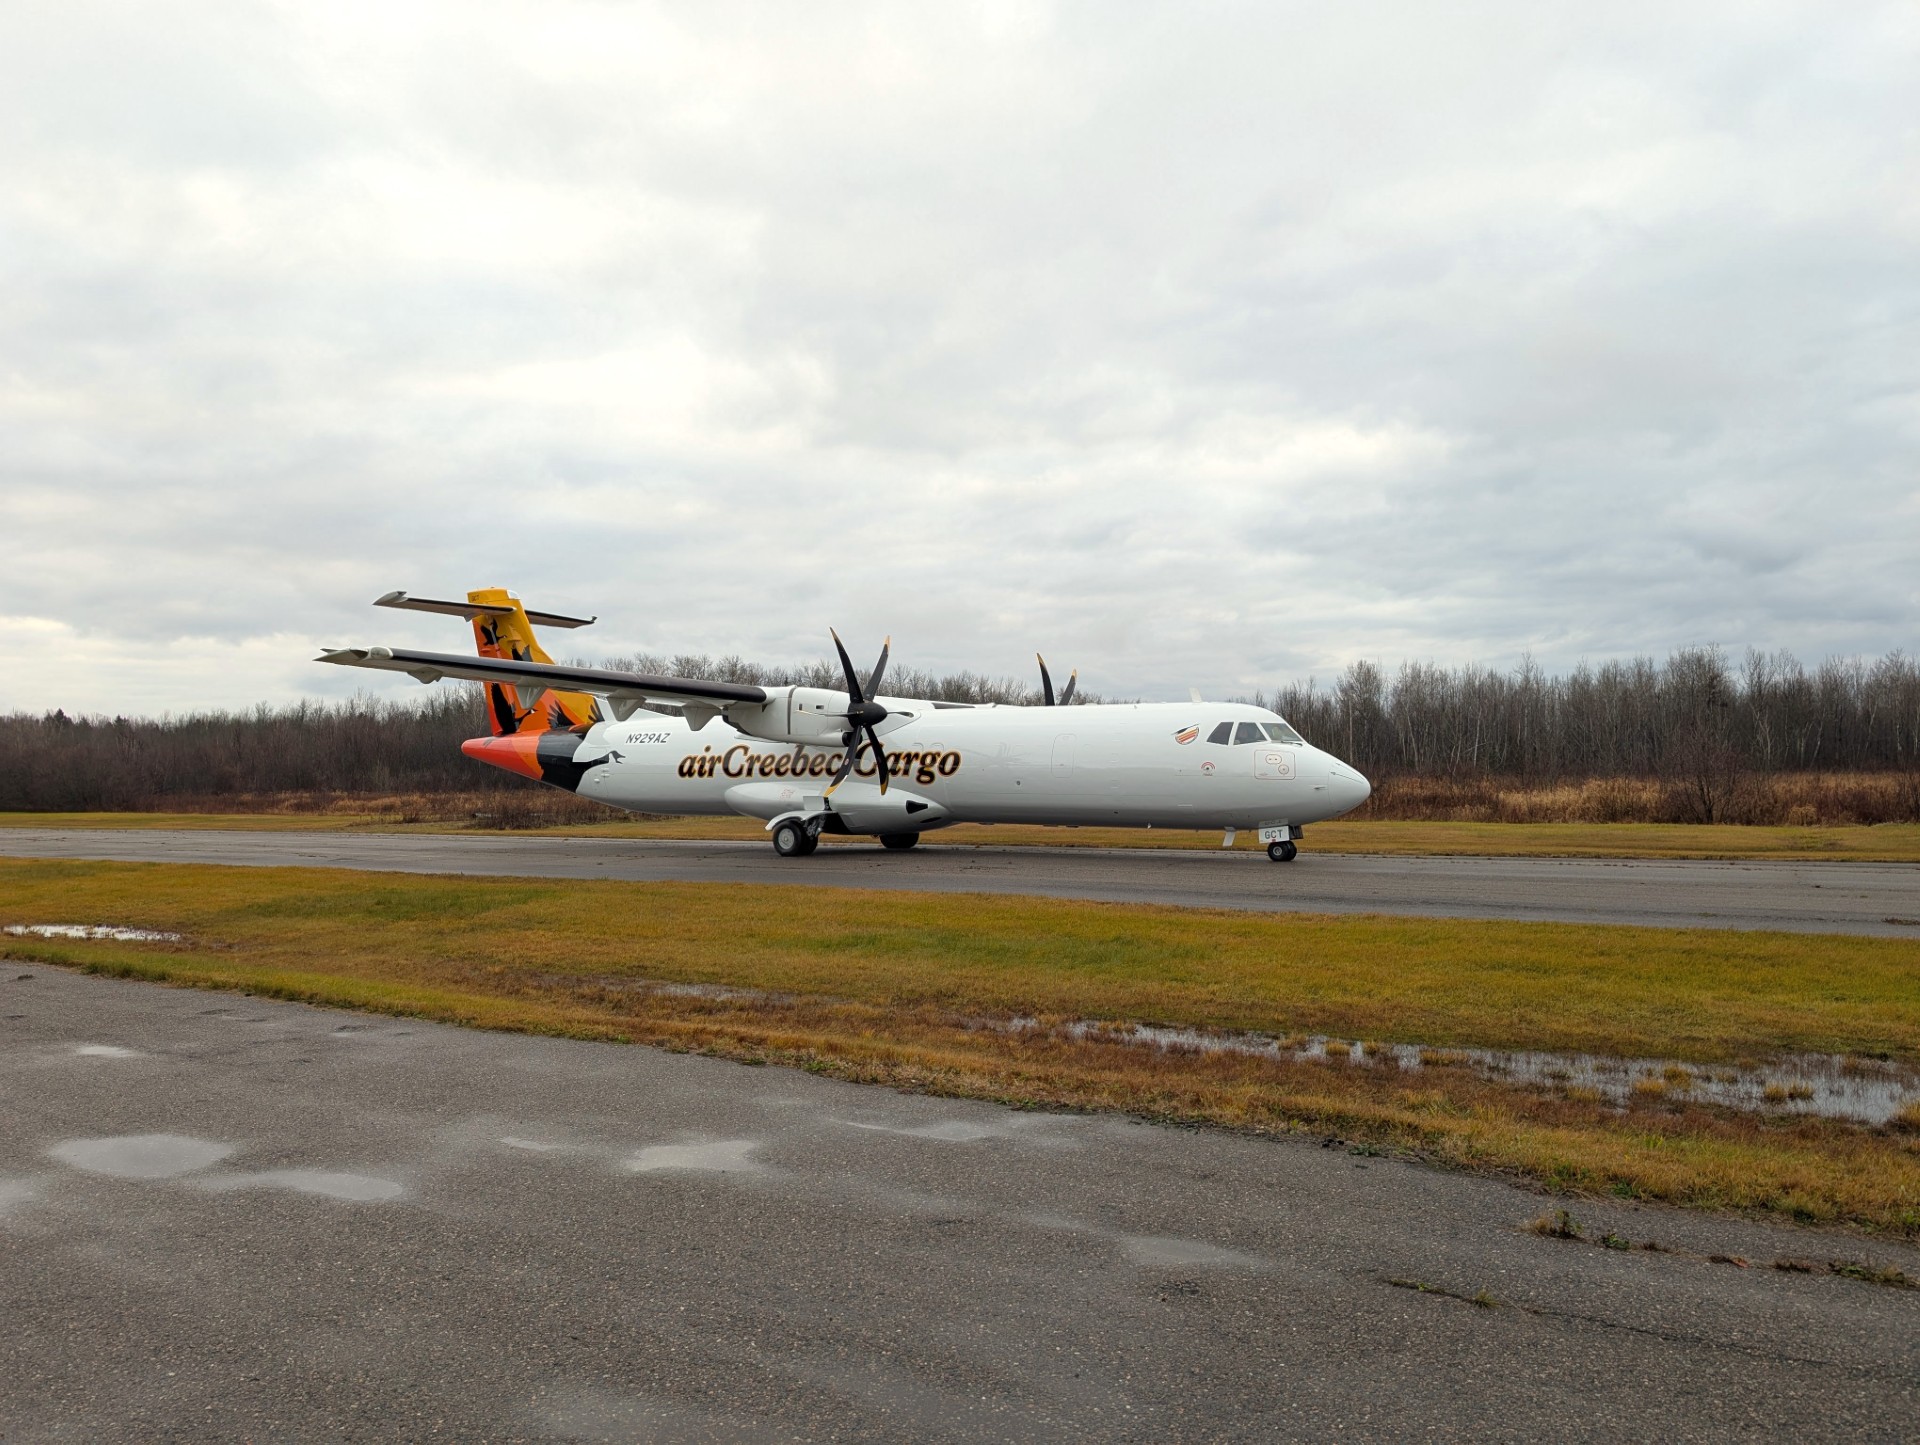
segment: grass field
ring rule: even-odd
[[[1307,849],[1344,854],[1822,860],[1920,863],[1920,825],[1793,827],[1665,824],[1502,823],[1361,821],[1323,823],[1308,828]],[[376,813],[19,813],[0,813],[0,827],[115,828],[153,829],[457,831],[446,823],[399,823]],[[1037,846],[1220,849],[1221,833],[1156,829],[1054,828],[1020,825],[963,825],[927,834],[927,846]],[[528,829],[533,834],[679,840],[767,840],[762,823],[749,818],[610,818],[608,822]],[[1259,846],[1252,834],[1242,833],[1235,846],[1245,851]],[[870,840],[848,839],[855,846],[870,846]]]
[[[1460,1166],[1519,1174],[1554,1188],[1766,1211],[1920,1235],[1920,1133],[1810,1119],[1735,1115],[1667,1097],[1617,1109],[1574,1092],[1518,1088],[1442,1067],[1419,1072],[1142,1048],[1066,1034],[1059,1023],[1090,1019],[1426,1044],[1674,1056],[1709,1063],[1812,1051],[1920,1061],[1920,942],[1863,938],[1381,918],[1273,917],[1074,901],[697,884],[429,878],[303,870],[0,860],[0,923],[115,923],[184,933],[177,946],[3,939],[6,956],[502,1028],[656,1043],[910,1088],[1039,1106],[1102,1108],[1272,1132],[1311,1130]],[[648,979],[757,991],[703,996],[646,989]],[[1038,1020],[1026,1033],[997,1028],[1018,1016]]]

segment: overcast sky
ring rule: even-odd
[[[112,4],[15,0],[0,51],[0,555],[9,603],[0,645],[0,708],[156,713],[417,685],[309,663],[319,644],[471,645],[459,622],[368,609],[378,593],[507,585],[536,607],[601,615],[557,653],[717,651],[782,662],[822,656],[831,623],[864,662],[888,631],[902,663],[1025,675],[1035,648],[1109,695],[1232,694],[1369,660],[1568,664],[1710,641],[1828,655],[1916,647],[1920,625],[1920,6],[1905,4],[939,4]]]

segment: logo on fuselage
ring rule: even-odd
[[[1198,726],[1188,726],[1176,732],[1173,736],[1175,742],[1181,745],[1186,745],[1195,741],[1199,736],[1200,731]]]
[[[832,778],[844,760],[845,752],[821,753],[787,752],[756,752],[747,744],[736,744],[718,753],[709,746],[700,753],[682,757],[676,770],[682,778]],[[956,775],[963,763],[958,750],[896,751],[888,753],[890,778],[926,785]],[[879,767],[871,750],[863,747],[853,775],[863,778],[877,777]]]

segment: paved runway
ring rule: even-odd
[[[1300,1439],[1901,1439],[1920,1416],[1920,1295],[1836,1276],[1776,1271],[1775,1257],[1855,1258],[1920,1274],[1920,1250],[1622,1204],[1575,1204],[1588,1227],[1680,1248],[1670,1255],[1540,1238],[1523,1228],[1549,1201],[1506,1185],[1320,1146],[936,1100],[647,1049],[487,1033],[11,965],[0,980],[0,1432],[7,1441],[214,1439],[1165,1441]]]
[[[1414,915],[1848,933],[1920,938],[1920,864],[1371,857],[1304,852],[1293,865],[1273,865],[1262,854],[1160,849],[1011,848],[929,844],[900,855],[863,844],[827,847],[809,859],[781,860],[766,843],[700,843],[581,838],[263,832],[0,829],[0,855],[233,864],[318,866],[397,871],[644,880],[670,879],[940,891],[983,891],[1261,911],[1373,912]]]

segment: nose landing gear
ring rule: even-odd
[[[1298,845],[1290,840],[1278,840],[1268,844],[1266,850],[1270,861],[1277,863],[1293,862],[1298,854]]]

